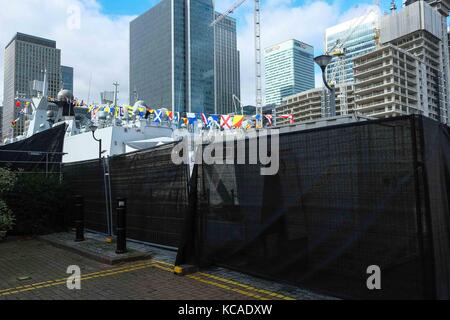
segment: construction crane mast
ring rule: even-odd
[[[340,96],[339,94],[341,115],[347,115],[349,111],[348,109],[347,92],[347,86],[345,85],[346,79],[345,73],[346,57],[347,54],[346,49],[347,44],[353,35],[360,26],[365,23],[371,14],[377,14],[380,7],[379,0],[374,0],[374,8],[368,11],[351,25],[348,31],[342,38],[337,40],[333,47],[328,48],[327,53],[335,58],[335,62],[334,66],[330,71],[329,82],[333,87],[340,86]],[[378,32],[375,30],[376,36]]]
[[[260,0],[254,0],[254,26],[255,48],[255,56],[256,88],[256,128],[262,128],[262,86],[262,67],[261,44],[261,23]],[[224,19],[230,15],[243,4],[247,0],[238,0],[224,13],[211,23],[211,27],[213,27]]]

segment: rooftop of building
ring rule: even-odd
[[[272,45],[265,48],[265,50],[271,49],[277,46],[280,46],[286,44],[290,42],[296,42],[306,46],[313,49],[315,48],[311,45],[299,40],[291,38],[291,39],[286,40]]]
[[[44,46],[57,49],[56,48],[56,41],[44,38],[26,34],[20,33],[18,32],[7,45],[5,49],[9,47],[15,40],[20,41],[32,43],[38,45]]]

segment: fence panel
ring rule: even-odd
[[[187,165],[174,165],[171,158],[172,145],[159,148],[116,157],[110,159],[111,167],[111,185],[113,199],[124,197],[128,198],[127,219],[127,230],[129,238],[172,247],[178,247],[185,217],[188,209],[187,187],[189,171]]]
[[[189,262],[204,265],[216,264],[259,276],[296,284],[344,298],[403,298],[414,299],[434,297],[434,261],[429,260],[431,247],[429,212],[424,205],[426,198],[422,173],[422,147],[417,137],[415,117],[404,117],[283,134],[280,138],[280,170],[276,176],[260,176],[260,165],[199,165],[198,170],[198,186],[197,209],[193,211],[195,236],[185,238],[194,244],[184,244],[182,248],[197,248],[187,256],[181,251],[177,262]],[[380,266],[382,273],[382,290],[367,290],[368,266]]]
[[[82,162],[69,164],[65,164],[63,169],[64,175],[64,180],[68,185],[70,192],[72,196],[80,195],[84,197],[85,219],[86,228],[106,234],[109,233],[108,222],[108,215],[105,189],[103,161],[97,160]],[[74,221],[74,215],[72,211],[71,217],[71,221]]]
[[[187,187],[188,179],[188,169],[186,165],[176,166],[171,160],[171,152],[173,145],[169,145],[139,152],[108,158],[109,164],[110,183],[104,181],[104,167],[98,160],[94,161],[65,165],[64,170],[65,180],[70,184],[73,195],[78,194],[85,196],[87,227],[100,232],[108,233],[108,205],[112,206],[112,231],[116,228],[115,214],[116,200],[119,196],[127,198],[127,236],[131,239],[172,247],[178,247],[185,217],[188,209]],[[111,196],[107,196],[109,187]]]

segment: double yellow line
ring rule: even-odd
[[[188,275],[187,278],[228,291],[236,293],[258,300],[270,300],[274,299],[289,300],[295,300],[293,298],[277,293],[266,290],[260,289],[232,280],[202,272],[197,273],[192,275]],[[172,273],[174,272],[174,265],[166,262],[153,260],[132,265],[111,269],[85,274],[81,276],[81,281],[92,280],[131,272],[148,268],[154,268]],[[67,277],[64,278],[53,280],[7,289],[0,290],[0,298],[6,296],[62,285],[67,284]]]
[[[119,274],[131,272],[151,267],[154,265],[154,262],[144,262],[146,263],[141,263],[130,266],[127,266],[111,269],[101,271],[85,274],[81,276],[81,281],[85,281],[100,278],[111,276]],[[39,289],[47,288],[62,285],[67,283],[67,277],[65,278],[51,280],[43,282],[6,289],[0,290],[0,297],[31,291]]]

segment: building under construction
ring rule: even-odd
[[[354,84],[350,87],[355,90],[346,92],[346,106],[342,109],[347,110],[349,114],[357,114],[379,118],[402,115],[420,114],[450,125],[449,110],[449,45],[447,23],[450,1],[411,1],[406,3],[406,7],[397,12],[395,5],[391,7],[392,13],[381,17],[378,45],[375,50],[355,58],[354,63]],[[307,92],[284,99],[282,106],[278,107],[277,114],[283,114],[287,112],[294,114],[296,122],[328,116],[323,105],[327,105],[326,96],[322,89],[316,89],[312,91],[320,94],[322,98],[320,102],[310,99],[312,92]],[[342,100],[337,85],[336,104],[336,114],[340,115]],[[322,112],[317,112],[320,103]]]
[[[317,88],[299,93],[285,98],[283,103],[280,107],[276,108],[277,118],[278,124],[285,124],[290,121],[287,119],[281,119],[280,116],[288,114],[292,114],[296,122],[301,122],[323,118],[331,116],[330,111],[328,107],[329,103],[330,95],[329,91],[325,88]],[[342,108],[340,96],[342,87],[346,85],[347,101],[347,106],[349,110],[354,110],[355,108],[354,85],[351,83],[342,85],[336,87],[335,95],[336,103],[336,115],[339,116],[345,115]]]

